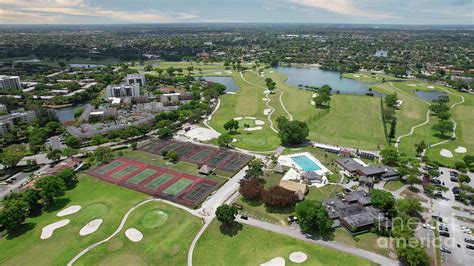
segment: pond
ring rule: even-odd
[[[92,68],[105,67],[105,65],[99,64],[70,64],[69,63],[70,67],[75,68]]]
[[[91,105],[87,104],[78,104],[80,105],[76,105],[62,108],[54,109],[55,112],[60,122],[63,123],[66,121],[70,121],[75,119],[74,116],[74,110],[79,107],[83,107],[86,108]]]
[[[198,78],[201,78],[207,81],[218,83],[222,84],[226,86],[226,91],[224,92],[234,92],[238,90],[239,88],[235,82],[232,76],[201,76]]]
[[[287,84],[298,88],[300,84],[304,86],[313,86],[320,87],[326,84],[332,87],[332,93],[335,94],[339,93],[342,94],[356,94],[365,95],[368,93],[372,93],[376,96],[382,96],[381,93],[370,91],[368,87],[369,83],[364,83],[356,80],[343,77],[340,73],[332,71],[325,71],[315,67],[287,67],[282,66],[275,68],[275,70],[285,74],[288,78],[286,82]]]
[[[415,92],[418,96],[419,97],[427,101],[430,101],[435,100],[441,97],[447,96],[448,95],[444,92],[436,91],[429,91],[415,90]]]

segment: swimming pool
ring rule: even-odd
[[[315,162],[307,156],[305,155],[299,155],[297,156],[292,156],[291,158],[298,166],[304,170],[304,171],[309,172],[320,170],[321,170],[321,167]]]

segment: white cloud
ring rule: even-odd
[[[366,19],[372,20],[385,19],[399,19],[402,17],[392,15],[377,11],[368,10],[364,10],[354,5],[354,1],[350,0],[288,0],[291,2],[303,6],[321,9],[339,14],[351,16],[356,17],[362,17]]]
[[[0,11],[0,23],[73,23],[78,21],[83,23],[85,18],[97,17],[98,18],[127,22],[144,22],[148,23],[165,22],[176,22],[184,20],[194,19],[198,17],[196,14],[180,13],[165,13],[154,10],[141,11],[135,10],[131,11],[119,10],[108,10],[101,7],[93,7],[83,0],[0,0],[2,4]],[[78,20],[77,17],[83,17]]]

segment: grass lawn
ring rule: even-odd
[[[334,235],[334,241],[354,247],[362,249],[369,251],[388,257],[390,252],[395,250],[377,246],[377,242],[380,238],[388,241],[388,238],[384,237],[380,237],[375,234],[370,232],[358,235],[355,238],[343,228],[340,227],[335,230]]]
[[[400,80],[403,78],[399,78],[389,75],[377,73],[373,75],[371,73],[367,72],[358,72],[356,73],[345,73],[344,72],[343,77],[352,79],[357,80],[361,82],[367,83],[376,82],[380,82],[384,79],[386,80],[384,81],[396,80]]]
[[[304,198],[307,200],[313,200],[322,201],[326,199],[334,196],[338,193],[343,191],[343,187],[339,185],[334,185],[330,184],[332,185],[327,185],[321,188],[311,187],[309,187],[309,192],[307,196]]]
[[[128,209],[149,197],[144,194],[125,188],[120,187],[82,174],[76,187],[68,192],[51,208],[39,216],[27,219],[23,233],[13,238],[4,238],[0,240],[0,264],[5,265],[56,265],[65,265],[69,260],[86,247],[105,238],[114,232]],[[148,238],[146,233],[150,232],[137,223],[146,212],[139,209],[132,216],[128,225],[132,225],[145,233],[144,240],[138,244],[133,244],[123,238],[123,231],[118,238],[122,241],[114,240],[114,248],[109,248],[110,243],[98,248],[102,249],[101,256],[84,257],[84,264],[96,263],[101,260],[122,264],[142,262],[155,263],[164,261],[170,264],[181,261],[185,264],[187,251],[186,245],[190,243],[195,233],[199,230],[200,221],[178,209],[161,204],[150,203],[150,205],[144,205],[144,209],[153,207],[162,209],[169,213],[168,222],[162,227],[167,227],[172,234],[165,236],[166,240],[159,244],[165,252],[158,252],[150,253],[153,249],[149,250],[135,247],[147,243],[156,250],[156,246],[151,245],[149,240],[156,242],[155,236]],[[70,219],[70,224],[55,231],[53,236],[45,241],[40,239],[42,227],[65,218]],[[88,236],[80,237],[78,232],[86,224],[97,217],[105,220],[98,231]],[[55,217],[58,211],[68,206],[78,204],[83,208],[75,214],[63,218]],[[183,248],[172,256],[167,253],[177,242]],[[112,250],[118,251],[110,257]],[[78,262],[82,263],[82,259]]]
[[[88,253],[78,261],[77,265],[91,265],[95,264],[108,265],[154,265],[158,264],[167,265],[185,265],[187,260],[187,253],[190,243],[201,226],[201,222],[199,218],[192,216],[184,211],[163,203],[153,202],[139,208],[130,215],[129,219],[125,225],[124,231],[105,244],[100,246]],[[144,236],[143,240],[137,243],[131,242],[124,234],[125,230],[131,227],[138,229]]]
[[[384,189],[391,191],[395,191],[398,190],[404,186],[405,184],[399,180],[388,181],[384,186]]]
[[[419,195],[420,194],[412,191],[408,188],[407,188],[400,193],[400,194],[402,197],[414,199],[419,201],[427,203],[428,201],[427,199]]]
[[[280,256],[286,259],[288,265],[297,265],[290,262],[288,257],[291,252],[302,251],[308,255],[308,259],[305,265],[372,265],[369,261],[363,258],[353,256],[339,251],[326,248],[257,228],[245,225],[242,225],[242,229],[235,235],[230,236],[221,233],[219,223],[214,220],[198,241],[194,253],[193,264],[198,266],[203,265],[258,265],[276,257]]]
[[[228,121],[237,117],[253,117],[265,122],[263,129],[249,132],[244,131],[242,126],[238,129],[237,133],[232,135],[238,141],[231,144],[237,147],[250,150],[259,151],[267,151],[276,149],[279,145],[280,141],[276,133],[271,130],[267,118],[263,113],[266,108],[265,103],[262,99],[264,96],[263,89],[246,83],[241,77],[239,72],[232,75],[236,83],[240,88],[235,94],[228,94],[220,96],[220,107],[212,117],[210,123],[213,128],[222,133],[226,133],[223,125]],[[246,79],[257,75],[254,73],[248,72],[244,74]]]

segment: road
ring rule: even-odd
[[[249,217],[248,220],[244,220],[239,217],[237,221],[241,223],[253,226],[277,233],[285,235],[308,242],[321,246],[334,249],[367,259],[378,264],[386,266],[394,265],[399,265],[399,262],[375,253],[345,245],[336,242],[330,241],[326,241],[319,239],[314,238],[313,236],[302,233],[298,228],[286,227],[269,223],[255,219]]]
[[[47,165],[44,166],[38,170],[32,173],[20,172],[9,178],[8,180],[12,180],[12,184],[0,184],[0,199],[2,199],[13,191],[15,191],[19,189],[29,181],[29,177],[33,175],[37,175],[45,170],[51,166]],[[14,180],[11,179],[16,179]]]

